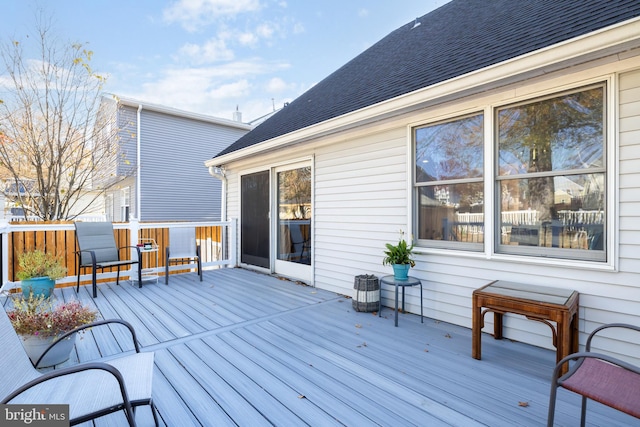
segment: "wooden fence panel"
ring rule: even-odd
[[[23,231],[13,231],[9,234],[8,273],[9,280],[16,281],[15,273],[19,270],[18,259],[20,254],[38,249],[54,254],[62,260],[67,269],[67,276],[76,276],[77,262],[75,252],[77,248],[75,231],[61,229],[42,231],[31,230]],[[165,248],[169,242],[169,228],[145,228],[143,223],[139,232],[139,238],[154,239],[158,247],[158,257],[153,256],[148,252],[143,254],[143,268],[165,268]],[[220,260],[217,248],[221,245],[222,226],[211,225],[196,227],[196,235],[203,252],[203,262]],[[131,231],[126,228],[118,228],[113,231],[117,247],[121,248],[120,253],[121,259],[131,259],[130,241]],[[91,269],[83,269],[82,274],[89,273]],[[104,272],[117,271],[113,269],[104,269]],[[109,281],[113,279],[104,279],[101,281]]]

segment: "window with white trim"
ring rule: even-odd
[[[414,129],[415,180],[414,185],[416,204],[417,230],[416,234],[418,241],[425,241],[428,246],[457,248],[482,251],[484,239],[484,159],[483,127],[484,115],[479,113]]]
[[[120,221],[129,221],[130,211],[130,187],[126,187],[121,190],[121,216]]]
[[[495,108],[493,120],[484,124],[483,114],[475,114],[413,128],[414,182],[414,232],[419,246],[482,252],[491,241],[484,236],[486,221],[493,221],[494,242],[491,246],[494,253],[538,257],[607,262],[607,230],[607,133],[606,124],[607,84],[601,83]],[[492,154],[494,177],[486,183],[484,171],[484,125],[490,125],[494,139],[487,151]],[[493,206],[494,218],[485,218],[485,200]],[[491,189],[490,194],[484,195],[485,185]]]
[[[496,166],[497,210],[499,214],[497,252],[546,257],[606,261],[606,182],[605,109],[606,85],[600,84],[546,98],[498,108],[495,115],[497,153]]]

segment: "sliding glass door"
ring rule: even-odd
[[[275,176],[277,189],[276,194],[276,207],[277,215],[275,227],[276,235],[276,246],[275,269],[277,273],[307,281],[311,281],[311,266],[313,242],[312,237],[312,223],[311,168],[310,163],[303,163],[275,169]]]
[[[269,217],[270,171],[262,171],[241,176],[241,222],[240,226],[241,248],[241,263],[270,269],[270,224]]]

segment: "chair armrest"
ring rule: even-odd
[[[620,328],[634,330],[640,332],[640,328],[639,326],[623,323],[613,323],[609,324],[606,324],[599,327],[592,331],[589,336],[586,342],[585,351],[589,352],[591,347],[591,342],[595,335],[601,331],[606,329],[613,328]]]
[[[117,380],[122,397],[125,411],[129,420],[133,420],[134,414],[126,389],[124,379],[121,373],[114,367],[106,363],[95,362],[93,363],[88,363],[52,371],[48,372],[33,380],[28,382],[12,392],[4,398],[0,403],[5,404],[29,389],[50,380],[69,375],[78,374],[85,371],[94,370],[103,370],[108,372]]]
[[[90,254],[91,258],[91,263],[94,268],[96,264],[96,260],[95,251],[91,250],[77,250],[79,251],[74,251],[78,256],[78,261],[80,265],[82,265],[81,260],[81,253],[86,252],[87,252]]]
[[[133,245],[128,245],[120,247],[119,246],[118,250],[128,248],[132,248],[136,249],[137,256],[138,262],[141,260],[141,252],[140,247]]]
[[[83,330],[100,326],[112,324],[119,324],[123,325],[128,328],[135,348],[136,353],[140,353],[140,348],[135,331],[133,327],[130,323],[120,319],[107,319],[80,326],[61,335],[57,340],[47,347],[40,357],[33,366],[37,368],[39,364],[46,354],[56,345],[64,339],[74,334]]]
[[[581,362],[579,362],[570,367],[567,373],[561,376],[560,375],[560,369],[564,363],[574,360],[581,360],[588,358],[598,359],[620,367],[627,370],[640,375],[640,367],[634,365],[614,357],[604,354],[584,351],[586,352],[579,352],[568,355],[559,362],[557,364],[554,370],[552,383],[561,382],[569,378],[579,369]]]

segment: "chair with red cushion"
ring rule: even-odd
[[[557,390],[559,386],[576,393],[582,395],[581,426],[585,425],[587,399],[591,399],[640,419],[640,367],[631,364],[608,355],[591,352],[591,341],[596,334],[604,329],[617,328],[629,329],[640,332],[640,327],[621,323],[605,324],[597,328],[590,334],[586,342],[585,351],[572,354],[566,357],[559,362],[554,370],[551,388],[548,419],[548,426],[553,427]],[[575,361],[565,375],[559,377],[561,366],[570,361]]]

